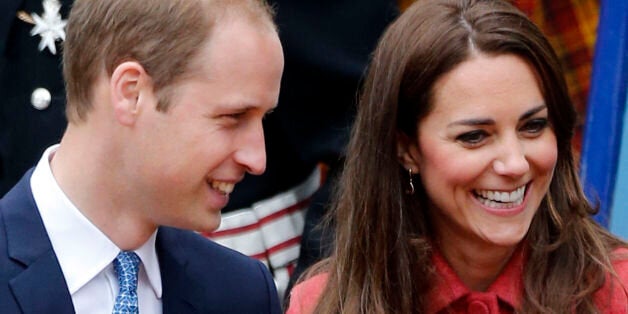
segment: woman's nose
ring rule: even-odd
[[[493,168],[496,173],[507,176],[516,177],[521,176],[528,172],[530,168],[526,155],[523,144],[521,141],[515,138],[511,138],[505,140],[501,147],[499,156],[493,161]]]

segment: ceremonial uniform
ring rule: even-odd
[[[65,95],[61,64],[61,39],[52,32],[47,32],[49,27],[61,27],[67,17],[72,2],[68,0],[58,0],[60,7],[56,10],[44,10],[44,3],[53,4],[57,1],[27,0],[2,0],[0,4],[0,196],[6,193],[38,159],[47,147],[59,141],[67,123],[64,112],[65,104]],[[34,13],[40,18],[40,29],[44,36],[38,34],[30,35],[35,26]],[[49,44],[40,51],[40,45],[47,35],[49,41],[53,39],[54,55]]]

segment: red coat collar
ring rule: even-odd
[[[510,259],[498,277],[489,287],[486,291],[472,291],[464,284],[439,251],[435,248],[432,258],[435,269],[435,276],[433,280],[433,287],[428,295],[427,313],[437,313],[449,307],[456,314],[459,308],[462,312],[477,313],[499,313],[503,312],[502,308],[513,310],[519,308],[523,291],[522,277],[524,264],[527,256],[524,252],[524,245],[520,245],[513,253]]]

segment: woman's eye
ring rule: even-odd
[[[480,144],[488,135],[484,130],[476,130],[468,132],[467,132],[460,135],[456,137],[456,141],[460,142],[464,144],[473,146],[474,145]]]
[[[522,126],[521,131],[532,135],[536,135],[542,132],[548,125],[548,120],[545,118],[539,118],[537,119],[533,119],[528,121]]]

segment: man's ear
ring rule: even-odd
[[[397,152],[398,160],[401,165],[404,169],[408,169],[415,174],[419,173],[420,169],[420,154],[417,141],[411,138],[403,132],[397,131]]]
[[[144,100],[153,98],[153,85],[150,76],[147,74],[142,65],[135,61],[126,61],[118,65],[114,70],[111,76],[110,85],[111,100],[115,117],[118,122],[124,125],[130,126],[134,124],[139,114],[143,108],[142,104]]]

